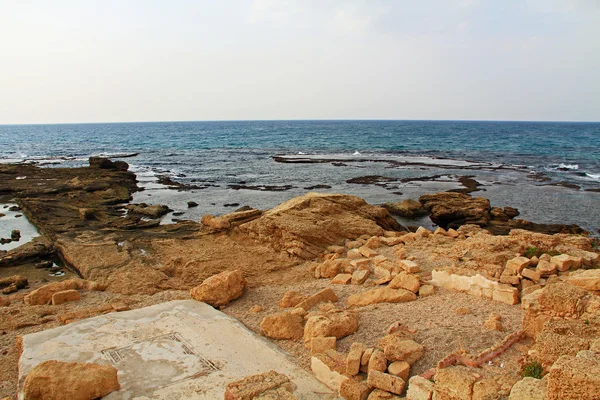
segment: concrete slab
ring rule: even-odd
[[[289,355],[262,337],[251,332],[238,321],[203,303],[191,300],[169,302],[145,308],[118,313],[113,313],[77,322],[62,327],[23,336],[23,351],[19,363],[19,385],[20,389],[28,372],[39,363],[48,360],[110,364],[117,368],[121,390],[104,397],[109,400],[124,399],[222,399],[227,383],[247,376],[274,370],[288,376],[297,387],[296,396],[300,399],[335,399],[334,394],[309,373],[293,364]]]

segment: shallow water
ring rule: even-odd
[[[5,214],[4,216],[0,216],[0,237],[5,238],[10,238],[12,230],[19,230],[21,233],[21,237],[19,241],[13,241],[9,243],[0,244],[0,250],[11,250],[28,242],[39,235],[37,228],[32,224],[29,221],[21,211],[10,211],[9,207],[18,205],[14,203],[0,203],[0,214]]]

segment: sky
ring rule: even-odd
[[[600,0],[213,0],[0,0],[0,124],[86,122],[290,119],[391,119],[600,121]]]

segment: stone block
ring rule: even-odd
[[[521,271],[521,275],[526,278],[536,283],[541,279],[541,273],[537,271],[532,269],[526,268]]]
[[[346,374],[353,376],[358,374],[360,369],[361,364],[361,360],[364,349],[365,351],[365,347],[362,343],[356,342],[351,345],[346,361]]]
[[[401,337],[397,337],[396,339],[390,340],[384,348],[384,354],[387,360],[391,362],[398,361],[404,361],[411,365],[420,359],[424,353],[424,346],[412,340],[405,340]]]
[[[408,362],[404,361],[395,361],[388,365],[388,372],[389,374],[397,376],[401,378],[405,381],[409,381],[408,380],[410,369],[410,365]]]
[[[385,372],[387,369],[388,362],[382,350],[374,349],[369,359],[368,368],[369,375],[372,371]]]
[[[241,296],[246,285],[246,282],[241,271],[235,270],[233,271],[226,271],[208,278],[204,280],[202,284],[190,290],[190,294],[193,299],[209,304],[215,307],[223,306],[227,304],[231,301]]]
[[[367,269],[360,269],[355,271],[354,271],[352,275],[351,282],[354,285],[360,285],[364,283],[368,278],[371,272]]]
[[[310,341],[311,351],[311,355],[319,354],[323,354],[330,350],[336,350],[337,338],[335,337],[315,337]]]
[[[297,306],[300,303],[305,300],[306,300],[307,296],[303,295],[300,293],[296,291],[289,291],[285,293],[280,301],[279,306],[281,308],[288,308]]]
[[[576,269],[580,267],[582,261],[581,257],[576,257],[565,254],[562,254],[557,256],[553,256],[550,261],[557,266],[558,271],[564,272],[570,269]]]
[[[367,400],[370,394],[373,389],[366,381],[356,381],[352,379],[347,379],[342,382],[340,390],[340,394],[344,399],[349,400]]]
[[[567,355],[560,356],[550,369],[548,377],[547,400],[555,400],[596,399],[600,398],[600,355],[593,352],[584,350],[579,352],[575,357]]]
[[[434,287],[431,285],[422,285],[419,289],[419,293],[418,293],[420,297],[426,297],[434,295],[435,291]]]
[[[476,378],[467,367],[457,366],[451,366],[442,369],[438,369],[435,376],[434,397],[438,396],[443,399],[471,399],[473,394],[473,387],[477,379]]]
[[[500,284],[493,289],[492,300],[502,302],[510,305],[518,304],[520,302],[519,293],[518,289],[514,287],[508,285]]]
[[[296,340],[302,338],[304,334],[304,320],[302,316],[294,314],[290,312],[281,312],[265,316],[260,325],[264,335],[274,339],[283,339]]]
[[[317,354],[311,357],[311,369],[316,379],[323,383],[327,387],[337,392],[341,391],[341,386],[344,381],[349,379],[347,376],[343,375],[343,371],[340,370],[339,362],[326,354]]]
[[[408,290],[414,293],[418,293],[420,286],[421,286],[419,277],[416,275],[410,274],[404,271],[402,271],[389,283],[388,287],[394,289],[398,289],[400,288]]]
[[[577,286],[590,291],[600,291],[600,269],[591,269],[589,270],[581,271],[570,275],[567,280],[569,284]]]
[[[350,283],[352,279],[352,274],[337,274],[331,281],[332,284],[335,284],[346,285]]]
[[[275,371],[271,371],[260,374],[249,376],[237,381],[229,383],[226,388],[224,400],[245,400],[259,398],[263,397],[270,398],[266,397],[281,388],[288,393],[293,392],[293,388],[288,377]],[[273,397],[279,399],[282,397]],[[296,398],[292,396],[291,398]]]
[[[306,311],[310,311],[311,308],[322,302],[337,302],[338,298],[334,291],[330,288],[326,288],[313,295],[310,296],[305,300],[297,304],[296,307],[302,308]]]
[[[368,376],[367,383],[371,386],[375,388],[399,395],[404,391],[405,381],[400,377],[388,374],[374,370],[370,370]]]
[[[531,263],[531,260],[526,257],[516,257],[511,259],[506,262],[505,269],[509,271],[511,275],[515,275],[521,272],[524,268],[528,267]]]
[[[52,305],[58,305],[69,302],[81,300],[81,294],[76,290],[72,289],[73,290],[68,290],[57,292],[52,295]]]
[[[412,301],[416,300],[416,295],[408,290],[402,289],[393,289],[386,287],[374,289],[365,292],[349,296],[347,300],[348,307],[365,306],[378,303],[396,303]]]
[[[364,245],[365,246],[361,246],[358,250],[361,255],[368,258],[372,258],[380,254],[371,248]]]
[[[420,269],[419,265],[415,262],[410,260],[401,260],[397,262],[399,263],[397,264],[401,267],[400,268],[409,273],[419,273]]]
[[[406,400],[432,400],[433,393],[434,389],[434,383],[431,381],[420,376],[417,375],[410,378],[408,382],[408,389],[406,395]]]

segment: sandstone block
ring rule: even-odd
[[[547,395],[547,384],[546,380],[542,380],[530,377],[526,377],[514,384],[512,388],[510,393],[509,400],[545,400]]]
[[[202,224],[212,229],[219,230],[229,229],[232,226],[229,220],[223,217],[216,217],[208,214],[202,215],[201,222]]]
[[[241,296],[246,285],[246,282],[241,271],[235,270],[233,271],[226,271],[208,278],[201,284],[190,291],[190,296],[196,300],[201,301],[216,307],[224,306],[233,300]]]
[[[587,292],[583,289],[579,287],[564,283],[557,283],[555,284],[547,285],[544,289],[539,292],[538,301],[540,307],[545,310],[551,310],[557,313],[562,313],[579,314],[583,311],[582,309],[581,299],[586,296]],[[528,295],[533,297],[537,292]]]
[[[52,305],[59,305],[68,302],[76,301],[80,300],[81,296],[77,290],[71,289],[72,290],[67,290],[54,293],[52,297]]]
[[[570,269],[576,269],[580,267],[582,261],[580,257],[576,257],[565,254],[560,255],[551,257],[551,262],[557,266],[558,271],[566,271]]]
[[[308,319],[304,328],[304,342],[308,343],[315,337],[331,337],[333,336],[339,339],[355,332],[358,328],[358,313],[351,311],[332,311],[323,315],[313,316]]]
[[[374,350],[376,350],[372,347],[371,347],[364,349],[361,359],[361,367],[364,366],[368,366],[370,358],[372,355]]]
[[[364,283],[368,278],[370,274],[370,272],[367,268],[362,270],[356,270],[352,275],[351,283],[355,285],[360,285]]]
[[[340,390],[340,394],[344,399],[349,400],[367,400],[370,394],[373,389],[366,381],[360,381],[358,382],[352,379],[348,379],[342,382]]]
[[[560,356],[550,369],[548,381],[547,394],[547,400],[596,399],[600,398],[600,355],[590,351],[580,351],[575,357],[567,355]]]
[[[303,324],[304,320],[301,316],[287,312],[278,313],[266,316],[262,321],[260,325],[265,336],[275,339],[284,339],[295,340],[303,337],[304,332],[304,328]]]
[[[373,236],[366,241],[365,246],[370,248],[372,249],[376,249],[380,247],[381,247],[381,242],[379,237],[375,236]]]
[[[548,260],[540,260],[538,263],[536,268],[538,272],[539,272],[541,276],[549,276],[557,273],[558,269],[557,270],[557,265]]]
[[[323,354],[330,350],[336,350],[337,337],[315,337],[310,341],[311,349],[311,355],[319,354]]]
[[[410,369],[410,365],[408,362],[404,361],[395,361],[388,365],[388,373],[392,375],[397,376],[401,378],[405,381],[409,381],[408,380]]]
[[[445,236],[447,235],[447,231],[443,228],[442,227],[437,227],[433,233],[434,235],[438,235]]]
[[[403,392],[405,385],[405,381],[400,377],[388,374],[374,370],[370,370],[368,375],[367,382],[369,385],[378,389],[382,390],[399,395]]]
[[[374,371],[385,372],[387,369],[387,365],[388,363],[383,351],[378,349],[374,349],[369,359],[368,368],[368,372]]]
[[[526,278],[536,283],[541,279],[541,273],[535,270],[527,268],[526,268],[521,271],[521,275]]]
[[[422,297],[426,297],[434,295],[435,291],[434,287],[431,285],[422,285],[419,289],[419,296]]]
[[[72,400],[89,400],[103,397],[120,388],[117,376],[117,369],[109,365],[101,365],[82,363],[70,363],[51,360],[43,362],[33,368],[24,380],[24,399]]]
[[[513,275],[520,273],[523,269],[527,267],[531,264],[531,260],[526,257],[516,257],[511,259],[506,262],[505,269],[508,269],[511,273]]]
[[[501,322],[501,320],[500,316],[494,313],[491,313],[488,319],[484,323],[484,327],[490,330],[503,331],[504,331],[504,328]]]
[[[467,367],[457,366],[451,366],[442,369],[438,369],[435,376],[434,397],[438,396],[443,399],[471,399],[473,392],[473,386],[477,379],[472,374]]]
[[[352,279],[352,274],[338,274],[332,279],[331,283],[334,284],[338,284],[345,285],[350,283]]]
[[[365,267],[368,268],[371,262],[371,260],[367,258],[360,258],[350,261],[351,265],[357,268],[361,267]]]
[[[392,361],[404,361],[411,365],[420,359],[424,353],[424,346],[412,340],[405,340],[400,337],[394,340],[390,340],[384,348],[384,354],[387,360]]]
[[[106,288],[96,282],[75,278],[63,281],[51,283],[43,286],[31,292],[24,297],[23,300],[26,305],[37,305],[50,304],[53,294],[61,291],[74,289],[83,290],[103,291]]]
[[[519,276],[513,275],[509,275],[501,274],[499,282],[503,284],[514,285],[514,286],[519,285],[520,281],[521,283],[521,279]]]
[[[418,264],[416,262],[409,260],[399,260],[397,264],[401,267],[400,268],[409,273],[416,273],[420,272],[420,268]]]
[[[356,342],[351,345],[350,350],[347,357],[346,364],[346,374],[353,376],[358,374],[360,369],[362,355],[365,348],[363,344],[358,342]]]
[[[497,400],[505,398],[500,394],[501,386],[493,379],[489,378],[485,378],[473,384],[473,393],[472,400]]]
[[[388,392],[380,389],[374,389],[369,395],[369,396],[367,400],[401,400],[401,397],[397,395]]]
[[[494,287],[493,289],[492,300],[502,302],[510,305],[518,304],[520,302],[519,293],[518,289],[509,285],[500,284],[500,285]]]
[[[568,277],[568,283],[582,288],[586,290],[595,291],[600,291],[600,269],[591,269],[589,270],[581,271],[576,274],[574,273]]]
[[[362,256],[358,249],[354,248],[347,251],[347,258],[352,260],[361,258]]]
[[[374,250],[371,248],[364,245],[365,246],[361,246],[358,250],[361,255],[368,258],[372,258],[378,255],[380,253],[378,253]]]
[[[399,237],[382,237],[384,238],[380,238],[381,243],[387,246],[392,247],[402,243],[402,239]]]
[[[288,308],[297,306],[300,303],[305,300],[306,300],[307,296],[303,295],[300,293],[296,291],[289,291],[285,293],[280,301],[279,306],[281,308]]]
[[[296,307],[300,307],[307,311],[309,311],[313,307],[318,304],[322,302],[337,302],[338,298],[334,291],[330,288],[326,288],[309,297],[305,300],[297,304]]]
[[[341,386],[344,381],[350,379],[342,373],[345,369],[345,362],[340,362],[340,360],[330,356],[330,352],[327,354],[317,354],[311,357],[311,369],[316,378],[331,389],[338,392],[341,390]]]
[[[396,303],[412,301],[416,300],[416,295],[408,290],[402,289],[393,289],[386,287],[374,289],[362,293],[349,296],[347,300],[348,307],[359,306],[365,306],[377,303]]]
[[[451,228],[452,229],[448,229],[447,234],[447,236],[455,239],[459,237],[460,235],[457,231]]]
[[[408,382],[408,389],[406,395],[406,400],[432,400],[434,386],[433,382],[418,375],[417,375],[410,378]]]
[[[288,377],[274,371],[271,371],[260,374],[246,377],[237,381],[229,383],[226,387],[224,398],[226,400],[245,400],[258,398],[273,399],[295,399],[295,396],[276,396],[278,389],[283,389],[283,394],[286,392],[290,394],[293,392],[293,387]]]
[[[345,249],[345,247],[341,246],[332,245],[327,247],[327,251],[331,253],[342,254],[344,253]]]
[[[408,290],[414,293],[418,293],[421,285],[419,277],[415,275],[402,271],[389,283],[388,287],[394,289],[399,289],[399,288]]]

